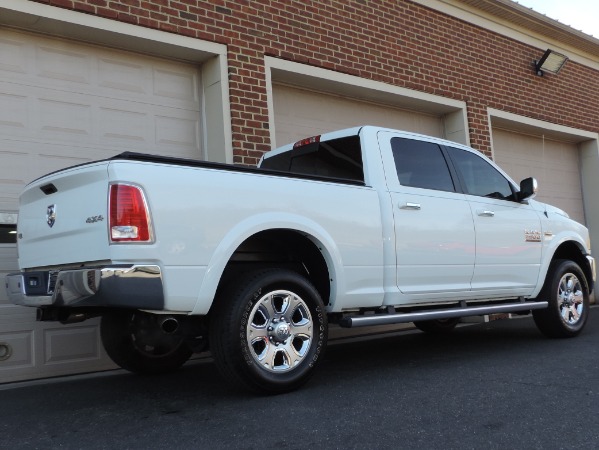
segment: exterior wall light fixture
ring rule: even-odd
[[[542,77],[545,72],[556,74],[560,71],[567,61],[568,57],[552,50],[548,49],[544,54],[539,61],[534,62],[536,74]]]

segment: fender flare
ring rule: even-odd
[[[312,241],[321,251],[328,267],[330,276],[332,280],[330,298],[334,299],[341,286],[345,285],[343,266],[339,250],[334,240],[327,231],[315,222],[302,216],[292,214],[264,213],[247,218],[233,227],[224,237],[215,250],[207,266],[198,297],[191,314],[196,315],[204,315],[208,313],[216,294],[217,289],[224,271],[232,256],[242,243],[259,232],[281,229],[299,232]]]
[[[549,267],[558,249],[564,244],[570,242],[576,245],[579,249],[582,255],[587,255],[586,245],[577,234],[571,233],[564,233],[558,235],[553,238],[550,245],[545,249],[542,262],[540,267],[538,280],[537,281],[537,286],[531,294],[531,298],[536,298],[544,286],[548,273]]]

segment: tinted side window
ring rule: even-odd
[[[350,136],[342,138],[318,143],[308,144],[272,157],[264,159],[261,168],[308,175],[313,175],[359,181],[363,182],[364,178],[360,140],[359,136]]]
[[[466,193],[477,196],[513,200],[513,192],[510,184],[506,178],[491,165],[482,158],[473,153],[464,150],[453,148],[448,148],[451,157],[464,182]]]
[[[433,143],[402,138],[392,138],[391,145],[400,184],[403,186],[454,192],[455,188],[451,177],[447,163],[439,146]]]

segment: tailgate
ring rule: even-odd
[[[18,222],[18,233],[19,265],[21,269],[105,260],[109,260],[109,252],[107,224],[108,185],[107,160],[61,171],[44,177],[29,184],[21,195]]]

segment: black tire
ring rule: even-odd
[[[211,316],[209,337],[212,354],[220,371],[226,379],[236,386],[261,393],[276,394],[291,391],[301,386],[311,377],[316,366],[323,357],[328,335],[327,319],[323,303],[317,290],[306,278],[295,272],[284,269],[265,269],[244,274],[219,292]]]
[[[459,318],[449,318],[447,319],[443,319],[422,321],[418,321],[414,322],[415,326],[422,331],[432,334],[446,334],[451,332],[456,327],[460,320]]]
[[[544,286],[537,298],[542,301],[548,301],[548,308],[533,311],[533,318],[539,330],[548,337],[555,338],[566,338],[573,337],[579,334],[585,326],[589,313],[589,291],[587,282],[584,274],[580,268],[575,262],[567,260],[555,260],[550,265]]]
[[[107,354],[118,366],[129,371],[140,374],[151,374],[168,372],[177,369],[185,363],[193,353],[182,337],[172,334],[165,333],[160,327],[156,315],[135,311],[124,311],[106,314],[102,317],[100,329],[102,342]]]

